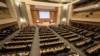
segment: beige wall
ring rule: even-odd
[[[20,17],[19,17],[17,9],[16,9],[14,1],[21,2],[25,2],[26,6],[26,8],[28,16],[29,25],[31,25],[32,27],[33,23],[31,14],[30,5],[38,5],[50,7],[57,7],[58,8],[57,15],[57,24],[60,24],[61,12],[61,8],[62,4],[52,3],[40,2],[29,0],[7,0],[9,5],[8,7],[10,8],[10,13],[12,17],[13,18],[7,19],[0,19],[0,24],[10,23],[11,22],[18,21],[19,25],[20,25],[19,21]],[[70,14],[69,15],[69,17],[67,21],[68,23],[70,19]],[[69,13],[71,13],[71,10],[69,8],[70,12]],[[70,6],[70,8],[71,8],[71,7]],[[7,22],[4,22],[5,21]]]
[[[61,23],[60,22],[60,18],[61,10],[61,4],[51,3],[42,2],[32,1],[27,1],[29,2],[25,1],[23,2],[25,2],[27,11],[30,24],[32,27],[33,23],[32,24],[33,20],[32,22],[31,10],[30,12],[31,8],[30,10],[30,5],[37,5],[46,6],[53,7],[57,7],[58,9],[57,13],[58,11],[57,16],[57,24]]]
[[[26,5],[26,9],[28,17],[30,27],[31,26],[35,25],[33,23],[31,12],[30,5]]]
[[[21,2],[25,2],[26,9],[28,17],[29,25],[31,25],[32,27],[33,23],[31,14],[30,5],[38,5],[50,7],[57,7],[58,8],[57,13],[57,24],[60,24],[60,20],[61,16],[60,18],[61,12],[61,7],[62,5],[61,4],[53,3],[40,2],[29,0],[7,0],[9,5],[8,7],[10,8],[10,13],[12,17],[11,19],[3,19],[1,20],[0,18],[0,24],[3,24],[12,22],[17,21],[19,23],[19,27],[21,23],[19,22],[20,18],[18,14],[18,9],[16,9],[16,3],[14,3],[14,1]],[[5,21],[7,22],[4,22]]]
[[[3,24],[14,22],[17,22],[17,17],[15,12],[15,8],[14,5],[13,0],[6,0],[7,2],[8,7],[10,12],[10,15],[13,17],[10,18],[0,19],[0,25]]]
[[[25,3],[27,4],[34,5],[47,6],[56,7],[60,7],[61,5],[62,4],[52,3],[43,2],[35,1],[28,1],[26,0]]]
[[[68,10],[68,16],[67,23],[69,26],[69,23],[72,17],[73,11],[73,7],[71,3],[70,3],[68,7],[69,7]]]
[[[5,19],[0,19],[0,25],[3,24],[14,22],[18,21],[16,20],[18,19],[11,18],[7,19],[9,18]]]

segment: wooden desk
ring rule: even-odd
[[[87,53],[91,54],[97,50],[100,50],[100,44],[97,44],[91,47],[86,50]]]

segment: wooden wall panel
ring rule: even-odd
[[[33,23],[36,27],[36,21],[39,20],[41,24],[44,22],[50,22],[50,20],[54,20],[54,23],[57,23],[57,11],[50,11],[50,18],[48,19],[40,19],[39,16],[39,10],[31,10],[31,12],[33,20]]]
[[[72,18],[86,18],[86,15],[89,15],[89,12],[81,12],[83,13],[79,13],[73,14]]]
[[[92,14],[100,14],[100,11],[97,11]]]
[[[74,18],[83,18],[83,15],[76,15],[74,16],[72,17]]]
[[[57,12],[56,11],[52,11],[50,12],[51,16],[51,19],[54,20],[55,23],[57,23]]]
[[[94,14],[90,15],[90,11],[86,11],[88,12],[81,12],[74,14],[73,14],[72,18],[80,18],[81,19],[86,18],[86,16],[88,15],[90,17],[87,17],[88,18],[92,19],[90,18],[94,19],[92,18],[96,19],[94,18],[99,19],[100,19],[100,11],[93,11],[93,13]]]
[[[100,18],[100,14],[96,14],[94,15],[90,15],[89,18],[98,18],[99,19]]]
[[[100,19],[100,11],[97,11],[93,12],[93,15],[90,15],[90,18],[95,18]]]
[[[33,24],[36,25],[36,20],[39,20],[38,10],[33,10],[35,11],[31,11],[32,16],[33,20]]]

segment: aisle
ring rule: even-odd
[[[40,51],[39,44],[39,35],[38,31],[39,33],[38,28],[37,26],[36,28],[33,40],[31,49],[30,54],[30,56],[40,56],[40,52],[39,54]]]

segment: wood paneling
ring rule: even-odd
[[[56,11],[52,11],[50,12],[51,16],[51,19],[54,20],[55,23],[57,23],[57,12]]]
[[[38,10],[32,10],[31,12],[33,20],[32,18],[33,22],[33,24],[36,25],[36,20],[39,20],[39,17]]]
[[[93,12],[93,15],[90,15],[90,18],[98,18],[99,20],[100,16],[100,11],[95,11],[97,12]]]
[[[100,11],[93,11],[93,14],[91,15],[90,16],[91,11],[86,11],[88,12],[81,12],[74,14],[73,14],[72,18],[80,18],[81,19],[86,18],[86,15],[89,15],[88,19],[89,18],[92,19],[90,18],[94,19],[92,18],[96,19],[94,18],[98,19],[96,18],[100,19]]]
[[[39,10],[31,10],[31,12],[33,20],[33,23],[36,27],[36,21],[39,20],[41,24],[44,22],[50,22],[50,20],[54,20],[54,23],[57,23],[57,11],[52,11],[51,9],[50,14],[50,18],[48,19],[40,19],[39,16]]]
[[[72,18],[86,18],[86,15],[89,15],[89,12],[79,12],[81,13],[77,13],[72,16]]]
[[[90,15],[89,18],[98,18],[99,19],[100,18],[100,14],[95,15],[97,14],[93,15]]]

